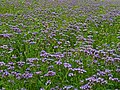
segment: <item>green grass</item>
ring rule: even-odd
[[[106,53],[106,57],[110,57],[115,58],[120,55],[118,48],[118,45],[120,41],[117,37],[120,36],[120,15],[116,16],[112,16],[107,12],[112,12],[112,10],[116,9],[120,10],[113,4],[107,2],[106,6],[100,4],[100,1],[88,2],[82,2],[82,0],[78,3],[74,5],[70,5],[70,1],[65,1],[67,2],[61,4],[56,1],[52,2],[46,2],[46,6],[42,0],[30,1],[31,4],[27,4],[24,0],[9,1],[5,0],[1,0],[0,5],[0,21],[0,34],[12,34],[13,36],[9,38],[6,38],[0,35],[0,88],[4,88],[7,90],[23,90],[20,88],[25,88],[28,90],[38,90],[43,87],[45,90],[49,90],[58,86],[57,90],[66,86],[72,85],[74,87],[69,90],[75,90],[75,88],[82,90],[79,88],[89,82],[85,79],[97,74],[98,70],[103,71],[107,69],[111,70],[111,74],[113,75],[113,78],[117,78],[120,80],[119,72],[116,72],[116,68],[120,67],[120,62],[106,62],[106,59],[102,60],[104,56],[100,53],[100,58],[96,58],[94,54],[90,55],[85,53],[84,50],[88,44],[92,49],[96,49],[96,51],[104,50]],[[105,79],[109,83],[105,84],[95,83],[90,90],[106,90],[110,89],[111,90],[120,89],[120,82],[109,80],[108,73],[104,76],[97,76]],[[16,72],[20,74],[19,76],[23,75],[27,70],[25,69],[30,69],[29,72],[33,74],[32,78],[27,78],[29,79],[23,78],[17,78],[11,73]],[[85,70],[85,73],[79,73],[77,70],[75,71],[70,70],[70,68],[65,68],[63,63],[68,63],[72,65],[72,68],[81,68]],[[44,76],[48,71],[52,71],[56,72],[56,76],[47,76],[49,77]],[[54,55],[49,57],[40,56],[42,50],[46,51],[50,55]],[[60,54],[64,54],[64,57],[60,58],[53,56],[60,51]],[[38,58],[38,61],[33,61],[31,64],[27,59],[29,58]],[[17,27],[21,30],[21,34],[13,30],[13,27]],[[3,77],[4,71],[8,71],[10,74],[7,76]],[[63,64],[57,66],[56,61],[60,60]],[[102,15],[107,15],[107,19],[102,21]],[[20,67],[18,66],[18,62],[24,62],[24,65]],[[109,50],[114,50],[114,54],[109,54]],[[88,40],[92,40],[94,41],[91,45]],[[69,73],[73,73],[74,76],[68,76]],[[36,72],[41,71],[41,74],[37,75]],[[12,62],[15,64],[11,65],[8,63]],[[14,66],[14,69],[10,69],[8,68]],[[2,65],[1,62],[5,62],[5,65]],[[46,84],[50,79],[51,83]],[[113,18],[113,22],[108,19]],[[97,59],[97,63],[92,62]],[[86,19],[92,18],[90,21]],[[92,39],[88,38],[92,35]],[[118,56],[114,56],[115,53]],[[79,63],[76,62],[78,59]],[[83,82],[79,81],[83,80]],[[65,89],[63,90],[67,90],[69,89]],[[102,2],[105,3],[105,1]],[[88,48],[87,49],[89,52]]]

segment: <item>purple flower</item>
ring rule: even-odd
[[[37,72],[34,73],[38,75],[42,73],[41,71],[37,71]]]
[[[120,74],[120,69],[119,68],[115,70],[117,71],[115,72],[119,72]]]
[[[33,74],[32,73],[24,72],[26,73],[22,74],[22,78],[27,79],[34,77],[33,76]]]
[[[51,57],[54,57],[59,59],[64,57],[64,55],[59,52],[56,53],[51,55]]]
[[[63,43],[59,41],[58,42],[59,45]]]
[[[110,73],[111,71],[112,70],[106,69],[105,68],[105,73]]]
[[[60,60],[59,61],[55,61],[55,62],[57,65],[61,65],[62,63]]]
[[[93,63],[97,63],[99,61],[95,60],[94,59]]]
[[[13,29],[13,30],[18,33],[21,33],[21,30],[15,26],[11,28]]]
[[[7,71],[4,71],[2,77],[5,77],[10,75],[11,74]]]
[[[37,43],[32,41],[28,43],[30,43],[32,45]]]
[[[73,67],[70,65],[72,64],[67,63],[64,63],[64,67],[67,68]]]
[[[46,57],[50,56],[50,54],[43,50],[42,49],[40,56]]]
[[[58,46],[54,46],[54,49],[58,48]]]
[[[52,76],[56,75],[56,72],[52,71],[48,71],[48,73],[43,76]]]
[[[0,34],[0,37],[7,38],[9,38],[13,36],[13,34]]]
[[[85,90],[90,90],[91,88],[91,87],[88,83],[80,87],[80,89]]]
[[[26,62],[20,61],[16,63],[18,64],[18,66],[22,67],[25,63]]]
[[[14,66],[10,66],[9,65],[8,70],[14,70],[15,67]]]
[[[27,58],[27,62],[28,61],[31,63],[35,61],[38,61],[38,58]]]
[[[100,71],[96,74],[99,76],[105,76],[106,74],[106,72],[102,71]]]
[[[13,62],[10,62],[7,64],[12,66],[16,64]]]
[[[73,88],[73,86],[71,85],[67,86],[65,86],[64,85],[63,90],[69,90]]]
[[[0,62],[0,66],[4,66],[6,64],[4,62]]]

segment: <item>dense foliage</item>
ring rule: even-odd
[[[120,5],[120,1],[118,0],[71,0],[0,0],[0,90],[120,90]]]

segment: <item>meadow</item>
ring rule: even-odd
[[[0,90],[120,90],[120,0],[0,0]]]

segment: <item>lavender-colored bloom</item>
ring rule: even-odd
[[[114,61],[119,62],[120,62],[120,58],[114,58]]]
[[[61,65],[62,63],[60,60],[59,61],[55,61],[55,62],[57,65]]]
[[[22,74],[20,73],[15,72],[17,73],[15,73],[16,79],[20,80],[22,78]]]
[[[54,46],[54,49],[58,48],[58,46]]]
[[[42,73],[41,71],[37,71],[37,72],[34,73],[38,75]]]
[[[92,87],[88,84],[86,84],[82,86],[81,85],[80,89],[85,90],[90,90],[91,88]]]
[[[0,62],[0,67],[5,65],[5,63],[4,62]]]
[[[107,57],[106,62],[114,62],[114,59],[111,57]]]
[[[15,67],[14,66],[10,66],[6,69],[10,70],[14,70]]]
[[[54,67],[55,66],[51,65],[47,68],[49,69],[53,69]]]
[[[47,61],[47,58],[43,58],[42,61],[43,62]]]
[[[48,73],[43,76],[55,76],[56,74],[56,72],[52,71],[48,71]]]
[[[73,68],[72,71],[78,71],[78,73],[82,73],[80,74],[85,73],[87,72],[87,71],[83,69],[79,68]]]
[[[18,33],[21,33],[21,30],[18,28],[14,26],[15,27],[12,27],[13,30]]]
[[[105,76],[106,74],[106,72],[102,71],[100,71],[96,74],[99,76]]]
[[[59,45],[63,43],[59,41],[58,42]]]
[[[85,79],[87,80],[85,81],[94,82],[95,82],[96,78],[97,77],[93,76]]]
[[[50,54],[43,50],[42,49],[40,56],[46,57],[50,56]]]
[[[13,14],[5,13],[4,15],[8,17],[11,16],[15,16]]]
[[[7,64],[12,66],[16,64],[13,62],[10,62]]]
[[[5,77],[10,75],[10,73],[9,72],[5,70],[2,75],[2,77]]]
[[[13,34],[0,34],[0,37],[7,38],[9,38],[13,36]]]
[[[20,61],[16,63],[18,64],[18,66],[22,67],[25,63],[26,62]]]
[[[1,70],[0,69],[0,73],[3,73],[5,71]]]
[[[26,71],[30,71],[31,70],[28,66],[28,68],[26,68]]]
[[[95,60],[94,59],[93,63],[97,63],[99,61]]]
[[[17,58],[17,56],[13,56],[10,58],[15,59]]]
[[[64,57],[64,54],[62,54],[59,52],[56,53],[51,55],[51,57],[55,57],[55,58],[59,59]]]
[[[115,71],[120,73],[120,68],[116,69],[117,70]]]
[[[64,63],[64,67],[67,68],[71,68],[72,67],[71,64],[67,63]]]
[[[31,73],[25,72],[27,73],[22,74],[22,78],[27,79],[34,77],[33,76],[33,74]]]
[[[36,62],[34,61],[38,61],[38,58],[27,58],[27,61],[31,63]]]
[[[3,17],[4,15],[5,14],[0,14],[0,17]]]
[[[105,69],[105,73],[107,73],[107,74],[111,72],[111,70],[107,69]]]
[[[67,86],[65,86],[64,85],[63,90],[69,90],[73,88],[73,86],[71,85]]]
[[[29,42],[31,45],[34,44],[36,44],[36,42],[31,42],[33,41]]]
[[[109,77],[109,81],[110,80],[118,82],[120,81],[118,78]]]

